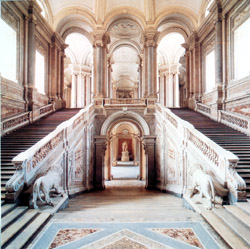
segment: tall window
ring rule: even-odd
[[[210,12],[209,9],[212,4],[214,1],[215,0],[210,0],[210,1],[207,6],[205,12],[205,17],[207,17]]]
[[[45,59],[43,55],[40,52],[36,51],[36,59],[35,76],[35,85],[37,89],[38,92],[42,94],[45,94]]]
[[[9,25],[2,19],[0,17],[0,32],[1,36],[0,41],[0,71],[3,77],[13,81],[17,81],[17,72],[16,74],[17,68],[17,32]]]
[[[238,27],[234,32],[234,78],[236,79],[240,79],[249,75],[250,75],[250,37],[249,33],[250,29],[250,18],[248,18],[245,22]]]
[[[206,81],[205,92],[211,92],[213,89],[215,85],[215,55],[214,50],[207,54],[206,59]]]

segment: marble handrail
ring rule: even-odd
[[[250,117],[237,113],[228,111],[220,110],[213,109],[212,107],[204,104],[198,103],[196,103],[196,111],[197,111],[207,116],[212,119],[222,123],[233,128],[234,129],[238,130],[248,135],[250,135]]]
[[[172,112],[171,110],[158,104],[156,110],[160,112],[165,121],[166,124],[169,124],[169,129],[175,129],[177,133],[183,141],[181,142],[186,150],[195,151],[199,157],[203,158],[210,166],[212,171],[220,178],[222,183],[229,188],[231,194],[238,200],[238,194],[244,193],[245,188],[246,190],[246,185],[243,179],[239,175],[235,169],[239,160],[239,158],[235,155],[229,151],[223,148],[207,137],[196,129],[195,129],[193,125],[183,120]],[[244,196],[240,196],[240,198],[244,199]]]
[[[53,104],[48,104],[50,105],[43,106],[33,111],[27,112],[20,114],[14,116],[3,120],[1,123],[1,135],[3,135],[19,128],[28,124],[32,123],[37,120],[49,114],[54,111],[55,111],[54,106]]]
[[[77,130],[80,125],[85,121],[87,112],[93,111],[90,105],[87,109],[82,109],[75,115],[70,119],[64,122],[57,126],[57,128],[30,148],[14,157],[12,161],[16,169],[16,172],[7,183],[6,186],[7,193],[15,192],[20,193],[24,186],[24,185],[29,186],[32,184],[38,173],[40,169],[46,162],[47,157],[51,156],[56,150],[59,152],[55,153],[55,158],[60,157],[65,151],[69,134],[74,130]]]

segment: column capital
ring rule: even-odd
[[[109,33],[104,31],[105,30],[95,30],[93,33],[94,40],[93,45],[94,43],[94,47],[103,47],[108,46],[106,45],[110,43],[110,37]]]
[[[159,32],[155,30],[147,30],[149,31],[145,31],[144,34],[144,46],[147,47],[155,47],[157,46],[157,42],[159,34]]]

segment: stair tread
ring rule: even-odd
[[[38,211],[36,210],[30,210],[27,212],[22,216],[13,224],[8,227],[2,234],[2,245],[3,245],[9,240],[24,226],[36,215],[37,215]]]
[[[236,217],[243,223],[249,227],[250,229],[250,215],[247,214],[238,207],[236,206],[229,205],[225,205],[224,208],[231,213]]]
[[[238,218],[232,215],[231,213],[227,212],[225,208],[223,207],[215,209],[213,209],[213,210],[218,217],[222,219],[225,224],[226,224],[237,234],[250,246],[249,227],[241,223]]]
[[[25,206],[21,206],[19,207],[18,207],[13,210],[3,218],[2,218],[1,222],[1,226],[2,230],[4,228],[11,222],[15,219],[21,214],[27,210],[28,208],[27,206],[23,207]]]
[[[215,213],[214,215],[213,211],[205,211],[201,214],[214,229],[224,240],[231,248],[235,248],[248,249],[249,247],[233,232],[231,228],[230,228],[223,222],[221,218],[219,218]]]
[[[14,209],[16,206],[15,202],[14,204],[6,204],[1,207],[1,215],[2,217],[7,213]]]
[[[6,248],[11,249],[15,249],[22,248],[35,233],[47,220],[50,216],[52,214],[44,212],[40,214],[39,215],[39,216],[34,220],[14,239]]]

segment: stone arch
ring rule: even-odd
[[[85,30],[81,28],[77,27],[71,27],[69,28],[62,33],[62,38],[65,40],[67,36],[71,34],[72,33],[79,33],[86,37],[92,45],[93,43],[93,37]]]
[[[117,8],[113,9],[105,16],[104,29],[107,30],[112,26],[112,24],[121,19],[129,19],[137,23],[140,27],[142,31],[144,31],[147,25],[144,16],[144,14],[140,11],[132,7],[128,6],[129,7]]]
[[[197,29],[198,27],[198,18],[196,14],[191,10],[183,6],[180,9],[180,7],[176,5],[172,5],[164,8],[158,13],[158,16],[156,20],[155,21],[155,27],[159,27],[162,22],[169,16],[172,14],[177,14],[181,17],[190,21],[189,30],[191,32]]]
[[[160,41],[167,35],[171,33],[179,33],[184,37],[185,41],[187,40],[188,36],[188,35],[184,29],[180,27],[173,27],[175,28],[171,28],[167,29],[160,33],[159,37],[158,38],[157,43],[159,46]]]
[[[83,16],[84,17],[86,22],[94,29],[96,28],[96,22],[93,13],[86,8],[82,7],[74,8],[70,7],[66,7],[58,12],[55,16],[54,18],[53,27],[57,32],[58,30],[58,25],[67,17],[74,16],[78,16],[80,20]]]
[[[115,51],[121,47],[125,46],[128,47],[132,48],[134,50],[139,54],[143,53],[142,52],[140,46],[135,42],[131,40],[127,39],[122,39],[124,40],[118,40],[113,43],[109,49],[109,52],[111,56]]]
[[[118,121],[122,119],[123,120],[130,120],[128,119],[135,121],[139,126],[142,132],[142,135],[150,135],[150,130],[148,125],[144,118],[143,118],[138,114],[134,112],[130,111],[119,111],[115,113],[114,113],[107,118],[103,124],[100,131],[100,135],[105,136],[112,125],[113,123]]]

